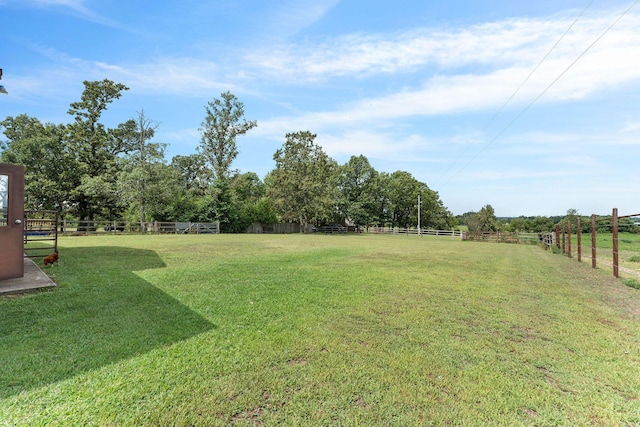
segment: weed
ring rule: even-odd
[[[631,288],[640,289],[640,283],[635,279],[625,279],[623,282],[625,285],[631,287]]]

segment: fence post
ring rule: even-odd
[[[581,219],[579,216],[577,219],[577,252],[578,262],[581,262]]]
[[[596,218],[595,214],[592,214],[591,219],[591,236],[592,244],[591,242],[592,256],[592,268],[595,269],[596,267]]]
[[[572,258],[572,254],[571,237],[571,225],[570,221],[567,221],[567,238],[568,258]]]
[[[560,229],[559,224],[556,224],[555,231],[556,242],[556,246],[559,250],[560,248]]]
[[[618,208],[613,208],[612,216],[613,240],[613,273],[614,277],[619,278],[618,263]]]
[[[566,222],[564,222],[562,228],[562,253],[563,255],[566,254]]]

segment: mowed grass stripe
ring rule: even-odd
[[[55,291],[26,297],[1,299],[0,375],[0,425],[256,425],[633,425],[640,422],[640,308],[638,292],[600,272],[532,246],[473,243],[414,236],[281,236],[222,235],[67,238],[61,241],[62,266],[51,269],[61,286]]]

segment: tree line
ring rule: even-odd
[[[25,165],[25,208],[33,210],[57,210],[64,216],[84,221],[104,220],[220,222],[222,232],[244,232],[251,223],[297,222],[304,226],[347,222],[359,227],[371,226],[414,227],[418,224],[417,199],[421,198],[420,223],[425,228],[452,229],[457,221],[442,202],[437,193],[405,171],[389,173],[376,171],[364,155],[353,156],[342,166],[325,153],[315,141],[317,135],[305,130],[286,134],[284,143],[274,154],[275,167],[261,180],[256,173],[235,171],[232,165],[238,154],[236,139],[256,127],[258,122],[244,119],[244,105],[229,91],[205,105],[205,115],[200,127],[200,143],[196,153],[175,156],[169,161],[165,160],[166,143],[153,142],[159,124],[140,111],[135,117],[112,128],[106,127],[101,120],[109,105],[130,88],[107,79],[100,81],[85,81],[80,101],[71,103],[68,112],[74,119],[68,124],[44,123],[25,114],[6,118],[0,123],[0,129],[7,140],[0,142],[0,162]]]
[[[466,226],[470,233],[497,232],[512,232],[537,233],[552,232],[558,224],[561,228],[570,226],[573,233],[577,232],[578,220],[580,218],[580,233],[591,233],[592,229],[591,216],[581,216],[576,209],[568,209],[565,216],[534,216],[528,217],[522,216],[514,218],[497,218],[492,205],[486,205],[477,212],[469,212],[456,217],[459,224]],[[619,218],[618,227],[619,232],[640,233],[640,224],[629,218]],[[611,216],[596,216],[596,233],[611,233],[613,228]]]

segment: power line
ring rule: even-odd
[[[571,63],[538,95],[519,113],[475,155],[472,158],[444,183],[446,185],[474,161],[494,142],[509,128],[558,81],[598,42],[637,4],[640,0],[636,0],[608,27]],[[507,103],[515,96],[515,92],[507,102]],[[506,103],[504,104],[500,111],[506,106]],[[586,6],[589,7],[591,2]],[[566,34],[566,31],[561,38]],[[532,75],[530,74],[527,79]],[[521,85],[518,90],[523,86]],[[545,58],[549,55],[547,54]]]
[[[483,133],[513,99],[517,95],[524,85],[528,82],[531,77],[545,61],[560,43],[573,27],[589,8],[592,4],[594,0],[591,0],[578,16],[573,21],[570,25],[532,70],[511,95],[485,125],[482,129]],[[456,159],[441,175],[437,182],[441,181],[451,169],[462,157],[461,153]]]

